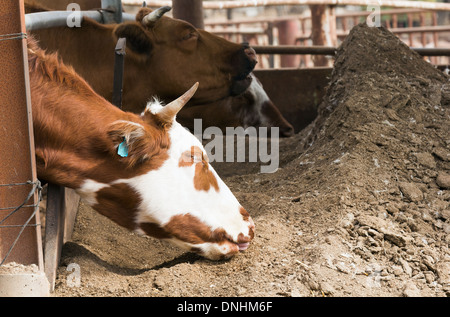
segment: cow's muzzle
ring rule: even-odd
[[[240,95],[242,93],[250,86],[252,79],[250,75],[254,68],[257,63],[256,53],[254,49],[249,46],[248,43],[243,43],[242,48],[238,53],[234,55],[232,59],[232,63],[237,71],[234,75],[232,79],[232,84],[230,92],[232,96]]]

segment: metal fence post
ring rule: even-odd
[[[113,91],[112,102],[116,107],[122,108],[122,100],[123,84],[124,62],[124,58],[126,54],[126,38],[119,38],[116,45],[115,50],[115,57],[114,74]]]
[[[203,8],[203,0],[172,0],[173,12],[173,17],[189,22],[197,28],[204,29]]]
[[[8,263],[13,262],[25,265],[35,264],[43,272],[43,260],[41,235],[38,204],[38,198],[33,186],[38,183],[35,163],[34,140],[31,110],[31,104],[25,23],[24,0],[8,0],[1,3],[0,10],[1,21],[0,26],[0,46],[2,57],[0,61],[0,185],[0,237],[0,262]],[[17,276],[11,275],[9,281],[2,280],[1,295],[34,295],[29,293],[24,294]],[[25,202],[25,207],[15,208]],[[15,213],[11,214],[13,209],[18,209]],[[16,244],[10,249],[16,240]]]

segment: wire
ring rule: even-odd
[[[0,35],[0,41],[14,40],[17,39],[26,39],[28,34],[20,32],[22,33],[16,33],[6,34]]]
[[[39,209],[39,203],[42,199],[42,188],[41,183],[38,179],[34,182],[30,181],[23,183],[0,184],[0,186],[11,186],[34,185],[24,201],[20,205],[16,207],[12,207],[2,208],[0,210],[15,209],[11,212],[4,218],[0,222],[0,228],[22,227],[18,234],[15,240],[12,244],[5,256],[0,263],[0,267],[4,263],[11,252],[15,246],[21,235],[26,227],[33,227],[40,226],[40,224],[28,224],[34,218],[36,214]],[[31,215],[23,225],[2,225],[8,218],[19,210],[24,207],[34,207],[33,213]],[[35,205],[25,205],[34,194],[38,190],[38,203]]]

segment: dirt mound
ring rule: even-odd
[[[329,87],[316,120],[294,138],[280,140],[280,169],[274,174],[259,174],[258,164],[242,163],[217,164],[218,174],[229,175],[223,179],[254,218],[257,228],[254,243],[247,251],[226,262],[212,262],[182,251],[154,239],[140,237],[121,228],[81,204],[73,240],[64,247],[55,295],[60,296],[444,296],[450,295],[450,179],[450,91],[449,78],[424,61],[384,28],[368,28],[364,23],[354,28],[339,49]],[[80,287],[69,287],[67,282],[73,272],[65,270],[71,262],[80,266],[81,282]]]

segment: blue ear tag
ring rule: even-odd
[[[119,144],[117,154],[122,157],[127,157],[128,155],[128,147],[126,143],[126,142],[125,138],[123,142]]]

